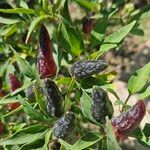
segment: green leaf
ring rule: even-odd
[[[79,81],[82,87],[82,88],[87,89],[91,88],[96,85],[101,86],[107,84],[107,82],[105,78],[101,76],[98,78],[94,77],[90,77],[84,78],[80,80]]]
[[[20,4],[19,5],[20,7],[28,9],[29,8],[27,3],[23,0],[20,0]]]
[[[95,121],[92,116],[91,110],[92,104],[92,98],[83,90],[82,89],[83,93],[83,94],[80,99],[80,103],[82,112],[84,115],[86,117],[93,122],[95,122]]]
[[[145,19],[150,17],[150,10],[147,11],[143,13],[142,14],[140,17],[140,19]]]
[[[34,76],[36,80],[39,85],[42,85],[42,79],[41,81],[40,76],[35,63],[34,65],[33,63],[32,68],[32,70],[34,74]]]
[[[65,50],[70,53],[78,56],[82,53],[84,49],[84,45],[81,33],[80,32],[78,29],[74,29],[74,28],[69,26],[69,25],[62,24],[61,30],[62,34],[62,37],[64,41],[62,41],[62,44]]]
[[[40,93],[40,90],[38,88],[40,87],[35,87],[34,85],[35,97],[36,95],[36,100],[40,108],[40,111],[41,109],[43,113],[46,114],[47,114],[46,109],[46,99],[43,93]]]
[[[61,14],[63,18],[64,20],[65,18],[65,22],[66,21],[70,24],[72,25],[72,21],[71,18],[68,7],[68,0],[66,0],[64,4],[64,6],[62,10]]]
[[[138,96],[140,100],[141,99],[148,99],[150,96],[150,86],[148,86],[144,91],[140,92]]]
[[[150,131],[149,133],[150,129],[150,124],[148,123],[146,123],[143,130],[142,130],[139,128],[138,128],[133,132],[131,136],[137,138],[138,142],[142,145],[146,147],[150,147]]]
[[[50,139],[50,138],[52,134],[52,130],[50,130],[46,133],[45,138],[45,143],[43,149],[44,150],[49,150],[49,146],[48,146]]]
[[[145,136],[150,138],[150,131],[149,133],[150,129],[150,123],[146,123],[144,127],[143,132]]]
[[[113,48],[117,47],[117,44],[103,44],[100,48],[100,50],[99,50],[101,54],[108,51]]]
[[[109,88],[107,88],[107,91],[114,95],[116,97],[117,101],[121,101],[118,95],[114,90],[115,89]],[[118,102],[122,104],[124,103],[122,102]]]
[[[5,118],[8,117],[12,116],[13,114],[18,112],[18,111],[22,110],[22,106],[19,106],[19,107],[11,111],[5,115],[4,116]]]
[[[143,29],[139,28],[136,28],[131,31],[131,32],[133,35],[144,36],[144,32]]]
[[[102,44],[99,51],[97,51],[91,54],[91,57],[94,58],[98,58],[104,53],[108,51],[113,48],[117,47],[117,44]]]
[[[109,121],[108,117],[106,117],[106,128],[107,142],[106,140],[107,144],[107,149],[110,150],[121,150],[121,149],[117,141],[116,140],[115,134],[112,127],[110,120]]]
[[[44,122],[50,123],[51,119],[50,118],[46,118],[43,114],[39,112],[35,109],[26,101],[19,95],[18,97],[18,101],[23,105],[23,108],[27,115],[29,115],[32,119],[37,120]]]
[[[21,131],[26,125],[26,123],[20,123],[22,124],[18,124],[13,127],[13,130],[17,132]]]
[[[42,20],[43,20],[51,16],[48,15],[42,15],[44,16],[40,16],[34,19],[31,23],[29,27],[29,28],[26,39],[25,43],[27,43],[30,36],[32,32],[38,24],[42,22]]]
[[[93,10],[95,8],[97,4],[93,2],[90,2],[86,0],[75,0],[75,2],[76,2],[83,7],[89,10]]]
[[[72,145],[70,145],[70,144],[66,142],[61,139],[59,139],[59,141],[61,144],[61,150],[72,150]],[[62,147],[63,147],[63,148],[62,149]]]
[[[102,138],[98,133],[90,132],[85,135],[80,139],[72,145],[71,145],[68,143],[62,140],[60,140],[61,145],[63,145],[63,147],[67,150],[82,150],[87,148],[93,145],[102,139]]]
[[[146,147],[149,147],[150,149],[150,137],[146,137],[144,134],[141,140],[138,140],[139,143]]]
[[[16,137],[5,139],[0,141],[0,145],[2,146],[3,145],[15,145],[20,144],[31,143],[39,139],[43,139],[47,131],[43,131],[45,132],[41,132],[32,134],[27,134]]]
[[[69,85],[72,79],[69,77],[62,77],[57,81],[56,81],[58,85],[62,84]]]
[[[130,136],[136,138],[136,139],[140,139],[144,136],[143,135],[142,131],[139,127],[133,131]]]
[[[44,139],[39,139],[35,141],[30,143],[26,143],[20,146],[20,148],[16,150],[44,150],[42,148],[44,143]]]
[[[131,93],[132,94],[140,91],[144,87],[148,80],[150,76],[150,63],[149,63],[145,65],[141,68],[136,71],[130,78],[128,82],[128,89]]]
[[[35,11],[33,9],[19,8],[16,8],[12,9],[0,9],[0,12],[7,13],[9,13],[14,14],[12,13],[17,14],[35,14]]]
[[[1,36],[5,36],[5,37],[9,36],[15,32],[16,32],[17,28],[16,25],[11,25],[13,26],[8,25],[10,26],[6,26],[0,30],[0,34]]]
[[[79,140],[74,144],[72,146],[72,150],[82,150],[89,147],[93,145],[102,139],[102,138],[98,133],[90,132],[85,135]]]
[[[93,47],[99,44],[101,44],[101,43],[104,38],[105,33],[107,25],[108,19],[108,17],[104,17],[102,20],[98,21],[98,22],[94,27],[94,28],[91,33],[91,37],[90,42],[92,46]]]
[[[14,24],[19,22],[21,20],[16,19],[6,18],[0,16],[0,23],[5,24]]]
[[[105,38],[104,43],[118,43],[122,41],[123,39],[124,37],[125,39],[125,35],[126,37],[128,33],[129,33],[136,23],[136,21],[132,21],[131,23],[123,27],[112,34],[110,35]]]
[[[7,32],[5,29],[6,34],[5,32],[5,37],[7,37],[11,35],[17,31],[17,26],[16,25],[12,25],[12,26],[9,27],[11,28],[7,28]]]
[[[19,134],[22,133],[28,133],[32,134],[44,131],[48,128],[46,127],[41,124],[33,124],[35,125],[31,125],[22,129],[19,133]]]
[[[10,47],[14,53],[16,57],[17,61],[21,71],[26,75],[32,78],[34,78],[34,73],[31,66],[30,66],[29,62],[19,56],[17,52],[10,46]]]
[[[2,105],[7,104],[13,102],[11,103],[16,102],[17,102],[17,97],[16,96],[14,97],[3,97],[0,101],[0,105]]]
[[[49,4],[47,0],[42,0],[42,7],[45,13],[46,11],[47,13],[48,9]]]

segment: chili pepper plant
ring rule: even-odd
[[[134,137],[142,145],[146,147],[150,147],[150,124],[146,123],[143,128],[139,125],[147,112],[146,105],[150,96],[150,62],[144,65],[136,71],[133,74],[129,79],[127,85],[128,94],[126,99],[121,99],[115,89],[113,82],[117,76],[117,71],[108,69],[109,64],[104,56],[111,50],[117,50],[121,47],[125,37],[129,35],[143,35],[144,31],[141,28],[140,23],[149,13],[149,6],[135,7],[138,5],[129,1],[124,1],[70,0],[25,0],[9,1],[2,0],[0,3],[0,98],[0,149],[9,150],[13,149],[18,150],[41,150],[81,150],[85,149],[110,150],[121,150],[120,143],[130,137]],[[136,94],[138,100],[135,105],[129,105],[130,97]],[[113,116],[116,108],[120,108],[118,116]],[[81,12],[75,18],[73,15],[77,10]],[[111,100],[110,93],[115,96],[115,102]]]

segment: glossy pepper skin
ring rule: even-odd
[[[0,124],[0,133],[1,135],[4,129],[3,123],[1,121]]]
[[[66,114],[56,121],[56,122],[53,127],[53,132],[54,136],[58,139],[65,139],[63,140],[67,139],[67,138],[71,133],[72,132],[75,125],[75,117],[73,113],[71,112],[67,112]]]
[[[106,92],[107,91],[105,91],[101,88],[95,88],[93,89],[92,98],[92,115],[94,119],[98,122],[103,123],[101,124],[105,124],[106,120],[105,122],[105,118],[107,115],[110,119],[112,116],[114,111],[113,108],[111,101],[110,101]]]
[[[64,100],[62,95],[58,87],[55,83],[55,82],[50,79],[44,79],[44,89],[43,87],[46,96],[47,98],[47,112],[54,117],[60,117],[62,115],[63,111],[63,102]]]
[[[42,79],[48,78],[51,77],[55,75],[57,71],[57,67],[52,54],[52,46],[50,38],[47,30],[45,26],[43,25],[41,25],[40,29],[39,40],[40,46],[37,62],[37,67],[39,71],[39,73]]]
[[[99,60],[95,61],[97,60],[90,61],[86,60],[88,61],[77,62],[72,65],[71,70],[71,75],[76,77],[79,78],[88,77],[93,75],[94,74],[98,73],[102,71],[106,68],[107,68],[108,64],[103,60]]]
[[[90,18],[91,14],[87,15],[87,16],[83,18],[82,30],[84,34],[89,35],[91,32],[94,26],[94,20]]]
[[[9,74],[9,80],[11,91],[13,92],[17,89],[21,87],[22,85],[19,79],[13,74]],[[8,111],[9,110],[13,110],[19,107],[20,105],[20,103],[18,102],[13,102],[15,103],[11,103],[7,104]]]
[[[117,117],[112,118],[111,122],[117,139],[119,142],[119,140],[123,140],[127,138],[127,136],[131,134],[139,125],[145,114],[146,109],[145,106],[144,102],[141,100],[139,101],[131,108],[126,112],[125,112],[119,116]]]

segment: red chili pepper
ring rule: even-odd
[[[12,92],[21,87],[22,85],[19,79],[13,74],[9,74],[9,78],[10,86]],[[20,103],[18,102],[13,102],[15,103],[11,103],[7,104],[7,109],[9,110],[13,110],[19,107],[20,105]]]
[[[43,25],[41,25],[39,39],[40,46],[38,58],[37,63],[37,65],[41,78],[44,79],[55,75],[57,71],[57,67],[52,54],[52,46],[50,38],[47,30],[45,26]]]
[[[0,134],[3,132],[4,128],[3,124],[4,123],[0,122]]]
[[[90,34],[94,26],[94,20],[90,18],[92,14],[92,13],[83,18],[83,22],[82,29],[83,33],[87,34],[86,35]]]
[[[7,104],[7,109],[11,111],[19,107],[20,105],[20,103],[18,102],[15,102]]]
[[[118,141],[121,140],[123,140],[127,138],[127,136],[129,136],[139,125],[145,114],[146,109],[145,106],[144,102],[141,100],[139,101],[131,108],[126,112],[125,112],[119,116],[112,119],[111,121],[116,137]]]
[[[9,79],[11,90],[12,92],[21,87],[22,86],[20,80],[13,74],[9,74]]]

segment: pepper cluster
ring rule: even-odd
[[[40,87],[37,82],[33,85],[25,89],[25,94],[29,101],[30,100],[35,99],[35,92],[34,88],[36,85],[36,89],[40,92],[45,94],[47,106],[47,113],[57,119],[56,123],[54,124],[53,131],[54,135],[57,139],[61,138],[64,139],[68,136],[70,129],[73,129],[75,120],[75,115],[71,112],[64,113],[63,105],[64,99],[57,85],[51,78],[55,75],[57,71],[57,67],[53,57],[52,47],[52,43],[49,36],[48,32],[45,26],[42,24],[40,28],[39,39],[39,48],[40,46],[38,53],[37,66],[39,73],[40,77],[43,81],[43,85],[44,86]],[[9,80],[11,92],[15,92],[14,91],[22,86],[21,82],[16,75],[12,74],[9,74]],[[17,102],[13,102],[15,103],[11,103],[7,104],[7,108],[11,111],[19,107],[21,103]],[[3,124],[4,123],[0,122],[0,133],[2,133],[4,128]],[[1,90],[2,84],[2,80],[0,77],[0,92]],[[2,96],[2,92],[0,93],[1,95],[0,96]]]
[[[57,119],[53,127],[53,135],[55,136],[56,140],[61,139],[66,140],[74,128],[75,122],[75,115],[71,111],[64,113],[64,100],[63,96],[56,83],[51,79],[57,72],[57,66],[53,57],[52,46],[52,42],[47,31],[46,27],[42,24],[40,28],[39,41],[39,45],[40,47],[38,52],[37,65],[40,77],[43,82],[43,86],[38,88],[39,90],[38,92],[44,93],[46,97],[47,109],[47,113],[51,116]],[[106,91],[101,88],[97,87],[93,89],[92,96],[92,105],[91,110],[93,118],[98,122],[103,125],[105,125],[106,121],[105,119],[107,115],[111,120],[112,125],[118,141],[126,139],[128,135],[138,127],[145,114],[145,106],[143,101],[138,102],[130,109],[126,112],[117,117],[112,118],[114,112],[112,104],[108,96]],[[82,79],[83,78],[89,77],[102,71],[106,69],[108,65],[106,61],[102,60],[85,60],[87,61],[76,62],[71,66],[70,72],[71,76]],[[13,92],[17,89],[21,87],[22,85],[21,81],[13,74],[9,74],[9,79],[11,92]],[[29,99],[35,99],[34,86],[40,86],[36,83],[25,90],[26,97]],[[20,106],[19,101],[14,103],[10,103],[6,106],[10,110],[14,110]],[[87,19],[86,22],[89,21],[88,28],[84,32],[88,34],[93,26],[92,20]],[[1,134],[4,128],[2,122],[0,122],[0,132]],[[2,80],[0,77],[0,92],[2,85]]]
[[[126,112],[123,113],[119,116],[112,118],[111,118],[113,114],[113,109],[111,101],[108,99],[108,95],[107,94],[103,89],[99,88],[93,90],[93,94],[92,99],[93,99],[92,110],[92,114],[94,119],[104,125],[105,123],[105,117],[107,116],[111,119],[111,123],[113,127],[114,132],[118,141],[126,139],[139,125],[145,114],[145,105],[143,101],[141,100],[139,101],[132,107]]]
[[[107,115],[111,121],[114,131],[116,135],[117,140],[123,140],[136,129],[139,125],[144,116],[145,112],[145,106],[143,101],[140,101],[135,104],[131,109],[117,117],[112,118],[114,110],[111,102],[106,92],[106,91],[101,88],[94,88],[92,94],[92,105],[91,110],[93,118],[98,122],[104,125],[105,125],[106,122],[105,119]],[[72,67],[71,68],[71,75],[76,77],[77,78],[82,78],[89,77],[94,74],[104,70],[107,66],[107,63],[103,60],[100,60],[96,61],[86,61],[78,62],[74,63]]]
[[[60,138],[65,140],[68,135],[74,127],[75,119],[75,117],[73,113],[71,112],[64,113],[63,105],[64,99],[58,87],[52,79],[49,78],[55,75],[57,71],[57,67],[53,57],[52,50],[52,43],[49,36],[48,32],[45,26],[41,24],[39,39],[40,46],[37,63],[37,67],[39,71],[40,76],[43,81],[43,90],[47,100],[47,111],[49,114],[50,115],[58,119],[54,125],[53,128],[53,133],[56,139],[60,139]],[[32,86],[31,89],[26,93],[30,93],[31,96]],[[60,144],[56,144],[58,142],[54,143],[58,146]],[[53,147],[56,147],[54,145],[53,143]]]

